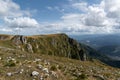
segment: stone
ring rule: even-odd
[[[1,56],[0,59],[1,60],[2,60]]]
[[[17,45],[22,44],[26,44],[27,42],[26,37],[25,37],[21,35],[17,35],[13,37],[12,41]]]
[[[56,78],[58,78],[58,75],[55,73],[57,72],[51,71],[52,74],[50,75],[52,75]]]
[[[21,75],[24,71],[24,69],[21,69],[20,72]]]
[[[43,61],[40,59],[35,59],[35,62],[39,61]]]
[[[32,76],[38,76],[39,74],[39,72],[35,71],[33,71],[32,74]]]
[[[8,75],[6,76],[10,76],[14,75],[10,72],[6,74]]]
[[[40,63],[37,67],[37,68],[41,70],[43,67]]]
[[[31,44],[29,43],[28,42],[27,47],[28,52],[29,52],[33,53],[33,49]]]
[[[44,78],[42,77],[40,77],[40,80],[44,80]]]
[[[45,73],[49,73],[49,72],[48,68],[44,68],[43,70]]]
[[[45,75],[45,79],[46,78],[50,76],[47,72]]]

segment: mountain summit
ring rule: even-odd
[[[90,60],[92,58],[100,58],[98,59],[104,58],[103,56],[99,54],[93,49],[88,46],[85,45],[77,42],[77,41],[69,37],[65,34],[51,34],[47,35],[43,35],[27,36],[17,35],[13,36],[3,35],[0,36],[1,43],[4,43],[4,45],[1,45],[5,47],[8,46],[10,48],[16,49],[18,50],[25,51],[30,53],[34,53],[45,54],[54,56],[65,57],[73,59],[81,60],[83,61]]]
[[[88,59],[88,55],[87,57],[89,51],[87,51],[83,46],[82,48],[82,44],[79,43],[75,40],[71,38],[70,38],[65,34],[51,34],[49,35],[42,35],[30,36],[14,35],[16,36],[1,35],[0,37],[1,43],[4,43],[5,44],[4,47],[7,46],[9,46],[9,48],[13,48],[19,50],[25,51],[31,53],[37,53],[46,54],[50,55],[55,56],[67,57],[73,59],[83,60],[83,61]]]

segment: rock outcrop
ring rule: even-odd
[[[25,36],[19,35],[13,36],[12,40],[11,38],[12,42],[16,45],[14,46],[19,46],[19,49],[29,52],[34,53],[38,53],[51,55],[56,56],[66,57],[74,59],[76,59],[84,61],[88,59],[88,56],[87,55],[89,51],[85,51],[87,50],[83,48],[80,43],[79,43],[75,40],[69,37],[65,34],[53,34],[49,35],[45,35],[31,36]]]
[[[13,37],[12,40],[16,45],[25,44],[26,44],[26,37],[25,37],[21,35],[17,35]]]
[[[30,53],[34,53],[45,54],[55,56],[65,57],[69,58],[74,59],[85,61],[90,59],[92,56],[95,57],[97,56],[98,58],[102,55],[95,54],[97,53],[91,48],[85,45],[79,43],[75,40],[69,37],[65,34],[52,34],[48,35],[42,35],[30,36],[26,36],[18,35],[12,36],[9,38],[7,38],[7,42],[3,42],[7,44],[5,45],[16,49],[19,50],[25,51]],[[1,39],[4,39],[2,36]]]

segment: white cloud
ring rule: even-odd
[[[21,10],[19,5],[15,3],[11,0],[0,0],[0,17],[3,17],[1,18],[6,17],[15,17],[22,16],[30,14],[28,11],[22,10]]]
[[[27,32],[31,34],[39,33],[55,33],[64,32],[70,34],[94,34],[99,33],[97,34],[114,33],[120,33],[120,0],[113,0],[115,1],[107,0],[101,0],[101,2],[97,4],[90,4],[86,2],[79,2],[82,0],[67,0],[71,2],[70,3],[66,5],[62,6],[47,7],[48,10],[53,11],[57,11],[62,12],[62,15],[60,20],[55,22],[45,23],[40,25],[34,18],[28,17],[31,15],[29,11],[25,10],[21,10],[20,6],[11,0],[0,0],[0,8],[1,6],[0,13],[0,18],[2,18],[4,20],[8,27],[13,28],[14,28],[14,32],[15,30],[19,30],[20,27],[22,32],[27,34]],[[0,31],[5,31],[8,29],[1,29]],[[30,30],[32,30],[32,33],[31,32]],[[9,33],[9,30],[8,31]]]
[[[14,30],[18,28],[29,28],[33,27],[34,28],[39,26],[39,23],[34,19],[29,17],[32,15],[30,14],[36,12],[36,10],[21,10],[21,7],[16,3],[12,1],[14,0],[0,0],[0,9],[1,7],[0,11],[0,15],[1,21],[2,19],[5,24],[2,25],[6,26],[6,28],[2,28],[1,26],[2,30],[1,28],[0,31],[7,32],[11,31],[12,30]],[[12,29],[9,30],[8,28],[7,30],[8,27]]]
[[[105,10],[106,12],[107,10],[108,15],[107,13],[108,17],[113,18],[120,18],[120,0],[111,0],[113,1],[109,0],[103,0],[102,3]]]
[[[64,8],[63,8],[57,6],[51,7],[53,6],[49,6],[45,8],[49,9],[47,10],[53,11],[57,11],[61,13],[65,12],[64,11]]]
[[[73,12],[65,14],[60,18],[62,19],[61,23],[65,24],[61,26],[67,27],[64,29],[68,30],[67,29],[69,30],[70,28],[71,32],[72,32],[76,33],[75,32],[80,34],[81,33],[95,34],[96,33],[100,34],[103,33],[116,33],[120,32],[120,4],[119,6],[120,2],[119,0],[110,1],[112,0],[103,0],[98,4],[87,5],[89,4],[85,2],[81,2],[81,4],[78,0],[78,2],[75,2],[71,1],[73,2],[71,7],[69,8],[73,7],[71,8],[74,9],[72,8],[80,10],[77,12],[73,10],[70,11],[74,11]]]
[[[88,10],[87,6],[89,5],[85,2],[81,2],[79,3],[73,3],[72,6],[74,8],[80,10],[84,12]]]
[[[80,14],[66,14],[61,17],[61,18],[63,21],[64,22],[72,24],[81,23],[82,23],[83,19],[84,19],[84,15]]]
[[[0,31],[7,32],[12,32],[12,29],[5,28],[1,28]]]
[[[88,13],[87,11],[85,22],[87,26],[94,26],[99,27],[106,26],[105,21],[107,20],[106,15],[107,14],[103,11],[105,10],[97,6],[89,6],[88,9]]]
[[[76,1],[70,0],[70,4],[69,4],[66,9],[65,7],[65,12],[67,12],[67,10],[69,10],[68,13],[66,13],[61,17],[61,21],[54,23],[52,23],[46,24],[45,29],[45,31],[50,32],[64,32],[70,34],[107,34],[116,33],[120,33],[120,4],[119,6],[120,2],[119,0],[110,1],[112,0],[102,0],[100,3],[96,4],[92,4],[90,5],[86,2],[81,2],[77,0]],[[70,11],[71,8],[71,13]],[[69,9],[68,8],[69,6]]]
[[[4,19],[7,25],[9,25],[9,27],[16,28],[25,28],[38,27],[39,26],[38,22],[34,19],[27,17],[17,17],[19,18],[15,18],[9,19],[11,18],[6,18]]]
[[[53,10],[53,8],[49,6],[46,8],[49,10]]]

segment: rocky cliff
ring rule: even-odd
[[[31,53],[45,54],[54,56],[65,57],[73,59],[81,60],[83,61],[90,60],[92,58],[96,58],[101,60],[104,59],[102,58],[107,59],[105,58],[101,55],[99,54],[93,49],[88,46],[82,44],[77,42],[77,41],[69,37],[65,34],[51,34],[49,35],[42,35],[30,36],[14,35],[16,36],[1,35],[0,38],[0,46],[5,47],[6,47],[19,50]]]
[[[68,57],[69,58],[83,60],[87,60],[88,56],[87,58],[87,51],[82,47],[80,43],[79,43],[75,40],[69,37],[65,34],[52,34],[50,35],[45,35],[29,36],[25,36],[17,35],[12,37],[11,40],[15,47],[16,45],[16,48],[22,50],[22,51],[26,51],[32,53],[37,53],[46,54],[54,56]]]

